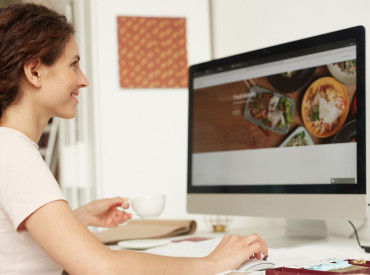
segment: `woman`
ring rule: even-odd
[[[95,201],[74,211],[71,210],[53,176],[37,150],[37,142],[51,117],[71,118],[75,117],[78,100],[79,89],[89,85],[79,66],[80,57],[72,26],[67,23],[65,17],[43,6],[32,4],[14,4],[0,11],[0,254],[0,273],[13,274],[60,274],[63,269],[72,274],[213,274],[237,267],[250,257],[260,258],[267,255],[266,243],[257,235],[246,236],[227,235],[209,256],[202,258],[184,258],[166,257],[131,251],[116,251],[108,248],[98,241],[85,226],[115,226],[131,218],[131,214],[116,210],[117,206],[128,209],[127,199],[117,198]]]

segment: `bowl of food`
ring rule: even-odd
[[[357,136],[357,120],[353,120],[348,122],[334,135],[332,142],[333,143],[341,143],[352,142],[356,142]]]
[[[301,89],[307,85],[312,78],[316,68],[307,68],[309,69],[295,70],[286,72],[268,76],[267,78],[272,86],[277,90],[284,93],[289,93],[294,92]]]
[[[280,134],[285,134],[289,131],[293,118],[294,109],[295,105],[293,100],[289,97],[258,86],[253,86],[248,93],[244,113],[244,117],[251,122],[259,126]]]
[[[356,65],[356,61],[355,59],[353,60],[349,60],[341,62],[332,63],[327,65],[328,69],[333,77],[337,79],[339,81],[345,84],[350,85],[355,85],[356,83],[356,73],[357,69]]]
[[[301,126],[299,126],[290,134],[280,146],[281,147],[292,147],[301,146],[314,145],[314,143],[311,138],[305,127]]]
[[[332,77],[324,77],[315,81],[309,86],[304,95],[301,106],[301,114],[304,125],[310,134],[320,138],[325,138],[334,135],[343,125],[347,117],[349,108],[348,95],[344,85]]]

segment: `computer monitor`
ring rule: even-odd
[[[325,219],[364,219],[367,210],[366,193],[365,69],[365,31],[362,25],[350,28],[198,64],[189,67],[189,123],[187,208],[190,213],[268,217],[281,217],[289,219],[286,244],[326,237]],[[294,224],[295,219],[302,219],[308,222]]]

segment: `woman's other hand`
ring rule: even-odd
[[[75,214],[82,223],[86,226],[113,227],[115,227],[131,219],[132,214],[116,208],[128,209],[129,207],[128,198],[115,197],[117,198],[111,198],[96,200],[89,203],[73,211]]]

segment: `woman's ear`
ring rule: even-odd
[[[39,59],[37,60],[33,60],[25,63],[24,67],[24,71],[26,79],[27,79],[30,84],[37,88],[40,88],[42,83],[41,80],[41,71],[40,69],[42,65],[40,60]]]

